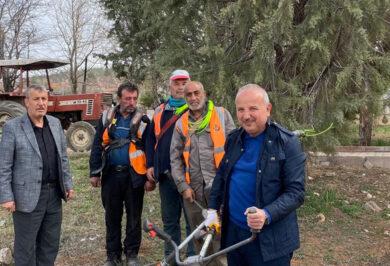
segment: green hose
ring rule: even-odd
[[[329,126],[329,127],[322,131],[318,132],[313,128],[311,129],[307,129],[297,130],[293,131],[294,134],[300,137],[314,137],[325,133],[331,129],[333,128],[333,121]]]

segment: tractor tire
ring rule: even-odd
[[[79,122],[72,123],[69,127],[66,132],[66,137],[69,149],[70,148],[76,152],[80,152],[89,151],[91,148],[93,141],[95,133],[95,129],[92,125],[87,122],[83,121],[77,121]]]
[[[0,101],[0,137],[1,135],[3,126],[7,120],[23,115],[26,111],[25,107],[19,103],[12,101],[6,100],[4,101]]]

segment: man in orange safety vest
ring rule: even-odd
[[[119,105],[103,113],[102,118],[98,124],[91,152],[90,163],[90,182],[93,187],[102,187],[102,200],[105,211],[106,231],[106,242],[107,260],[105,266],[121,265],[122,251],[126,256],[126,265],[140,265],[137,257],[141,242],[141,216],[143,204],[144,190],[149,184],[146,178],[146,157],[144,151],[144,143],[149,128],[147,116],[137,108],[137,103],[139,91],[136,85],[130,82],[125,82],[119,86],[117,93]],[[126,210],[126,232],[123,247],[121,241],[121,224],[124,206]]]
[[[202,83],[195,81],[191,81],[185,85],[184,95],[189,108],[176,123],[171,145],[170,152],[172,175],[179,192],[183,196],[184,202],[184,207],[188,216],[190,225],[193,230],[203,221],[202,211],[194,201],[207,208],[208,196],[216,171],[224,154],[224,146],[226,138],[229,132],[235,128],[233,120],[229,112],[224,107],[216,107],[212,101],[207,99]],[[200,242],[195,240],[196,251],[200,251]]]

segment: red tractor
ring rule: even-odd
[[[69,63],[57,60],[16,59],[18,60],[0,60],[0,73],[2,78],[3,68],[10,68],[19,70],[19,82],[18,86],[14,91],[6,93],[0,93],[0,132],[3,125],[8,119],[21,115],[25,112],[23,90],[24,84],[23,73],[27,73],[26,86],[29,86],[29,71],[46,69],[47,86],[49,91],[48,114],[57,117],[61,122],[67,138],[68,143],[68,147],[77,152],[88,151],[91,147],[95,131],[94,127],[99,119],[101,114],[104,109],[110,107],[113,103],[113,96],[109,93],[92,93],[82,94],[60,95],[55,95],[49,81],[48,69],[60,67]]]

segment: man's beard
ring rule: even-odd
[[[206,103],[206,101],[202,101],[204,102],[201,102],[195,106],[194,106],[190,104],[189,105],[189,109],[193,111],[200,111],[204,109],[205,109]]]
[[[122,107],[121,105],[120,110],[120,112],[123,113],[129,114],[135,111],[135,107]]]

